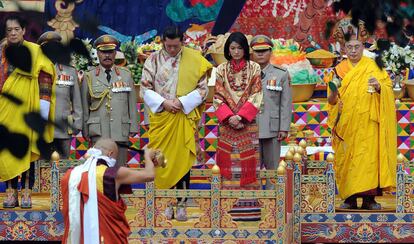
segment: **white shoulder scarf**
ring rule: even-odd
[[[99,159],[105,160],[109,167],[115,166],[116,160],[103,155],[101,150],[92,148],[86,152],[90,156],[83,164],[76,167],[72,170],[68,184],[69,190],[69,222],[70,224],[67,242],[73,244],[80,244],[80,203],[81,195],[78,190],[78,186],[81,180],[82,173],[88,172],[88,180],[89,196],[88,200],[85,204],[84,209],[83,223],[84,243],[93,244],[99,244],[99,221],[96,182],[96,164]]]

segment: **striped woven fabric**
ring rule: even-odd
[[[256,180],[256,182],[246,185],[240,187],[240,178],[242,169],[241,166],[240,155],[237,147],[233,146],[231,156],[231,179],[228,179],[222,176],[222,189],[227,190],[261,190],[261,185],[259,180]],[[259,204],[257,199],[239,199],[237,203],[233,207],[233,208],[229,213],[232,217],[234,221],[256,221],[260,220],[261,216],[261,212]],[[258,147],[259,145],[257,137],[257,131],[251,130],[251,135],[252,141],[256,150],[255,156],[256,160],[256,178],[259,179],[260,163],[259,152]]]

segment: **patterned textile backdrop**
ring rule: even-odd
[[[42,16],[30,21],[27,38],[35,41],[43,29],[55,28],[62,32],[71,32],[70,37],[91,38],[96,37],[87,29],[95,22],[128,37],[140,35],[152,30],[159,34],[166,26],[174,23],[178,25],[185,31],[192,23],[204,25],[208,31],[212,29],[215,34],[227,32],[232,25],[231,31],[239,30],[247,34],[265,34],[275,38],[293,38],[306,47],[318,44],[324,48],[334,41],[330,38],[325,40],[325,28],[327,21],[336,21],[344,17],[343,13],[336,15],[331,8],[332,1],[318,0],[177,0],[126,0],[122,1],[112,0],[98,0],[92,1],[78,0],[74,1],[54,0],[32,0],[28,1],[19,1],[26,9],[30,4],[39,2],[39,6],[44,4],[44,22]],[[384,28],[380,26],[380,30],[376,31],[375,36],[385,37]],[[31,11],[25,13],[41,15],[43,13]],[[96,35],[104,34],[103,28]],[[40,27],[32,28],[33,23]],[[78,28],[80,22],[83,30]],[[146,36],[152,37],[152,33]]]
[[[328,32],[328,39],[325,38],[326,26],[328,21],[336,22],[346,16],[344,13],[335,14],[331,5],[327,5],[333,1],[316,0],[247,0],[240,14],[231,30],[238,30],[247,34],[255,35],[258,34],[265,34],[274,38],[294,39],[300,43],[303,47],[315,46],[317,44],[327,50],[328,44],[335,42]],[[384,26],[377,26],[377,29],[372,37],[374,38],[386,36]]]
[[[121,1],[117,0],[97,0],[91,1],[77,0],[75,4],[66,5],[63,0],[45,0],[45,13],[48,20],[56,18],[60,21],[72,16],[78,22],[90,21],[94,19],[101,25],[106,26],[124,35],[131,36],[135,36],[154,29],[160,32],[167,26],[176,23],[184,29],[188,28],[190,23],[202,24],[211,21],[215,19],[224,0],[125,0]],[[75,31],[75,36],[82,38],[93,37],[92,34],[78,28]]]
[[[266,34],[274,38],[283,38],[288,39],[293,38],[305,46],[312,44],[308,41],[311,39],[323,47],[327,48],[328,42],[324,37],[326,22],[329,20],[335,20],[335,16],[331,7],[326,5],[325,1],[321,0],[248,0],[245,5],[232,29],[237,30],[253,35],[258,34]]]
[[[209,31],[214,27],[215,33],[222,33],[227,31],[228,27],[232,26],[231,31],[238,30],[250,35],[265,34],[275,38],[294,38],[306,46],[317,43],[326,48],[329,40],[324,39],[326,21],[336,19],[331,7],[326,4],[324,0],[236,0],[156,0],[152,1],[136,0],[124,0],[121,5],[118,0],[101,0],[91,1],[77,0],[75,4],[66,6],[63,0],[45,0],[45,13],[48,20],[55,19],[64,20],[63,16],[67,15],[78,21],[87,21],[96,18],[100,25],[106,26],[124,35],[133,36],[155,29],[160,33],[165,26],[176,23],[184,29],[188,29],[190,23],[203,24]],[[83,38],[94,36],[76,27],[75,36]],[[238,15],[238,9],[242,9]],[[218,23],[214,22],[217,17]]]

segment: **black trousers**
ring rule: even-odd
[[[22,173],[21,182],[21,188],[23,189],[27,189],[27,186],[30,190],[33,188],[35,179],[35,165],[32,161],[32,163],[30,163],[30,167],[27,171]],[[18,187],[18,176],[16,176],[16,177],[6,182],[7,186],[7,188],[17,189]],[[28,186],[26,184],[26,180],[28,180]]]
[[[180,179],[177,183],[175,187],[177,188],[175,189],[189,189],[190,187],[190,171]],[[183,202],[186,202],[187,200],[187,198],[185,198],[184,197]],[[182,201],[181,200],[181,198],[177,198],[178,202]]]

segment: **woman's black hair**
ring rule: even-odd
[[[249,45],[246,37],[243,33],[239,32],[232,32],[226,41],[224,48],[224,55],[227,60],[231,60],[232,58],[230,54],[230,44],[233,42],[235,42],[239,44],[242,48],[244,52],[244,57],[242,57],[246,60],[250,60]]]

